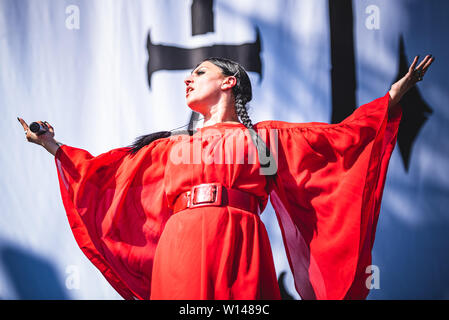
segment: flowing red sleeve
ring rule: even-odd
[[[383,97],[357,108],[351,115],[339,124],[309,123],[301,124],[273,121],[260,122],[256,127],[269,129],[277,134],[277,151],[272,142],[270,147],[276,156],[279,167],[269,196],[280,225],[288,259],[294,277],[296,289],[303,299],[365,299],[369,291],[366,284],[367,276],[366,267],[371,264],[371,254],[389,160],[395,145],[402,112],[399,106],[392,114],[388,115],[389,93]]]
[[[168,208],[164,191],[164,173],[167,153],[165,148],[168,139],[161,139],[143,148],[134,157],[128,153],[128,148],[115,149],[95,157],[84,150],[63,145],[58,150],[55,159],[62,198],[72,232],[80,248],[88,258],[100,271],[124,299],[148,299],[150,295],[150,287],[152,266],[155,249],[166,220],[171,213]]]

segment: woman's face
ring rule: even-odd
[[[188,106],[195,111],[204,114],[208,111],[210,106],[215,105],[219,100],[223,91],[227,88],[224,84],[226,77],[222,72],[222,70],[211,62],[205,61],[198,66],[185,80],[186,88],[186,101]]]

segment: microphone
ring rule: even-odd
[[[46,126],[44,126],[36,122],[32,122],[29,126],[29,128],[32,132],[38,134],[36,135],[41,135],[47,132],[48,131],[48,127]]]

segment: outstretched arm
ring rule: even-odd
[[[417,82],[422,81],[424,76],[428,69],[435,59],[431,55],[427,55],[420,64],[416,67],[420,56],[416,56],[407,73],[405,76],[395,83],[392,86],[389,92],[390,96],[389,106],[390,110],[394,108],[400,101],[405,94],[406,94],[408,90],[415,86]]]

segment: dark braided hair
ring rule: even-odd
[[[241,65],[231,60],[217,57],[211,57],[204,60],[200,63],[207,61],[212,63],[221,69],[224,75],[229,76],[233,76],[237,79],[236,84],[232,89],[235,101],[236,114],[242,122],[250,131],[253,137],[255,133],[252,122],[248,114],[246,105],[252,98],[252,89],[251,82],[247,73]],[[168,137],[179,134],[187,134],[191,135],[195,132],[191,130],[183,130],[181,131],[161,131],[141,136],[137,138],[133,144],[129,146],[130,148],[129,152],[133,154],[137,153],[140,149],[154,141],[159,139]]]

